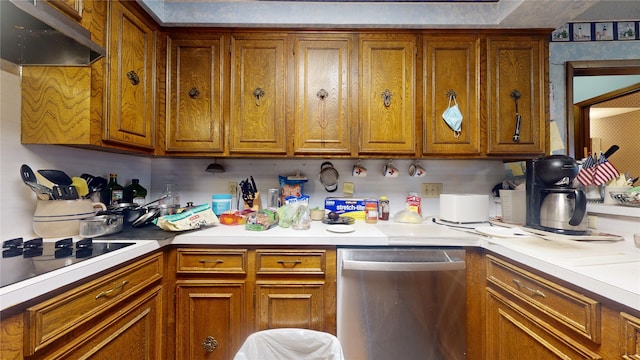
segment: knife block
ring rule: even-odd
[[[249,206],[245,200],[244,203],[244,209],[249,209],[249,208],[255,211],[257,211],[261,210],[262,206],[261,198],[260,196],[260,192],[256,192],[255,195],[255,197],[253,201],[253,206]]]

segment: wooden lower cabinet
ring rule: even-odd
[[[176,336],[175,359],[232,359],[248,335],[259,330],[288,327],[305,328],[336,334],[335,305],[336,253],[334,248],[309,249],[305,248],[270,248],[266,249],[244,248],[173,248],[176,267],[175,308]]]
[[[164,271],[162,254],[156,253],[81,284],[75,284],[72,288],[35,303],[27,303],[5,311],[0,316],[0,359],[124,359],[164,359],[164,345],[162,341],[164,325],[163,286],[161,282]]]
[[[481,301],[484,312],[483,356],[478,358],[490,360],[511,359],[620,359],[635,360],[640,359],[640,312],[622,305],[536,270],[512,262],[502,257],[487,254],[481,270],[486,273],[486,285],[483,291],[485,295]]]

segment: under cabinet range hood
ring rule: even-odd
[[[61,13],[43,0],[0,0],[1,30],[0,57],[4,59],[19,65],[51,65],[81,66],[88,65],[107,54],[105,49],[91,40],[89,31]]]

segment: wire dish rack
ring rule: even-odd
[[[621,192],[610,192],[610,197],[614,200],[620,205],[634,207],[640,207],[640,192],[633,192],[623,191]]]

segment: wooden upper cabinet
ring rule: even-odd
[[[546,143],[546,130],[548,122],[547,100],[548,96],[548,44],[545,35],[538,36],[489,36],[487,40],[487,93],[488,100],[487,109],[488,155],[516,155],[521,154],[542,155],[548,147]],[[516,100],[518,96],[517,111],[521,118],[518,142],[514,140],[516,125]]]
[[[229,153],[234,154],[287,154],[286,137],[287,133],[285,105],[287,96],[286,87],[286,59],[285,55],[287,40],[286,34],[232,34],[231,41],[230,119],[229,129],[230,133],[230,144]]]
[[[359,110],[360,121],[359,128],[359,152],[365,154],[388,154],[414,156],[416,152],[415,86],[416,35],[411,34],[361,34],[359,43],[360,57],[359,88]]]
[[[355,79],[351,78],[352,66],[357,66],[357,62],[352,58],[353,36],[348,34],[335,36],[323,35],[303,35],[296,37],[294,46],[295,62],[295,77],[294,154],[339,154],[350,155],[353,147],[351,137],[355,133],[352,107],[354,91]]]
[[[428,155],[477,155],[481,154],[480,97],[480,39],[474,35],[464,35],[446,36],[424,37],[423,42],[424,99],[423,122],[423,154]],[[460,134],[456,135],[443,119],[442,114],[449,106],[456,103],[463,117]],[[451,92],[455,93],[455,102],[450,102],[448,94]]]
[[[155,59],[156,33],[151,23],[140,14],[129,9],[120,2],[116,1],[110,1],[109,23],[108,60],[108,98],[105,140],[136,147],[153,149],[155,140]]]
[[[191,34],[183,36],[172,35],[169,40],[168,77],[169,96],[166,115],[166,139],[165,152],[217,152],[221,153],[224,149],[223,106],[223,87],[224,59],[222,51],[223,41],[223,35],[209,35],[205,38],[198,39]]]
[[[73,19],[78,22],[82,20],[84,0],[45,0],[50,4],[56,8],[69,17]]]

